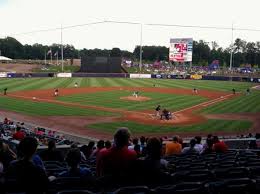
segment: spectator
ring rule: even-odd
[[[141,136],[140,139],[140,149],[142,153],[142,155],[145,155],[146,151],[146,138],[143,136]]]
[[[138,144],[134,146],[134,151],[136,152],[137,156],[138,159],[142,154],[141,153],[141,148],[139,144]]]
[[[16,159],[16,154],[9,148],[8,144],[5,144],[1,139],[0,141],[0,161],[3,165],[3,168],[4,170],[7,169],[7,168],[12,160]]]
[[[195,149],[196,141],[195,139],[191,139],[190,142],[190,146],[188,147],[183,148],[182,153],[183,154],[195,154],[199,153],[197,149]]]
[[[130,163],[136,159],[136,155],[135,151],[131,150],[128,150],[128,147],[130,135],[129,130],[126,128],[119,128],[116,132],[114,136],[114,143],[113,147],[107,150],[101,151],[97,158],[97,174],[98,176],[109,175],[124,175],[128,171]]]
[[[208,154],[214,152],[213,147],[213,139],[211,138],[207,138],[206,143],[206,144],[203,148],[203,150],[199,153],[204,154]]]
[[[137,144],[138,146],[138,138],[134,138],[132,142],[132,145],[128,146],[129,151],[130,150],[134,150],[134,148]]]
[[[111,147],[112,146],[110,141],[108,139],[105,143],[105,147],[106,149],[110,149]]]
[[[195,139],[196,140],[195,149],[197,149],[199,153],[202,152],[203,148],[203,144],[202,146],[201,141],[202,140],[201,136],[196,136]]]
[[[83,152],[80,150],[81,156],[81,162],[87,161],[86,160],[86,158]],[[71,145],[71,149],[78,149],[78,143],[74,143],[72,144]]]
[[[162,150],[162,145],[161,141],[157,138],[150,138],[147,143],[147,154],[145,158],[146,161],[153,161],[151,162],[155,164],[154,166],[156,170],[156,168],[162,169],[160,168],[167,168],[167,166],[168,162],[166,160],[162,159],[161,160]]]
[[[32,162],[37,166],[45,170],[46,170],[44,164],[42,160],[38,154],[34,154],[32,158]]]
[[[12,180],[13,188],[14,188],[20,191],[25,191],[28,193],[42,193],[46,191],[48,183],[48,179],[43,169],[33,164],[32,159],[32,158],[36,151],[37,147],[38,144],[36,139],[32,137],[25,137],[20,143],[18,147],[18,149],[20,152],[22,157],[18,160],[11,163],[6,173],[6,179],[7,185],[9,180]]]
[[[49,140],[48,145],[48,149],[43,151],[39,153],[40,156],[43,161],[56,161],[63,162],[64,160],[64,158],[61,152],[61,151],[56,149],[56,142],[53,140]]]
[[[180,154],[182,150],[182,145],[178,143],[178,137],[174,136],[172,142],[167,142],[166,145],[165,155],[167,156],[175,154]]]
[[[13,138],[20,141],[21,140],[25,138],[25,135],[23,131],[21,131],[21,127],[19,126],[17,126],[16,129],[16,133],[13,134]]]
[[[131,181],[136,181],[137,184],[142,184],[146,185],[151,184],[160,184],[160,182],[164,182],[165,180],[165,175],[162,171],[168,168],[168,163],[165,159],[161,159],[162,151],[162,146],[161,141],[157,138],[153,137],[148,140],[147,145],[147,152],[146,156],[135,161],[131,171],[131,175],[132,179]],[[169,181],[169,177],[167,177],[168,179]]]
[[[213,149],[214,151],[218,153],[223,153],[227,152],[228,148],[226,144],[222,141],[219,140],[218,136],[214,136],[213,139],[213,144],[214,142]]]
[[[70,150],[69,151],[67,155],[66,160],[66,161],[68,165],[68,170],[62,172],[57,176],[62,177],[83,177],[92,176],[92,175],[91,171],[87,168],[83,168],[79,166],[79,165],[81,161],[81,153],[79,149],[78,148],[74,148]]]
[[[7,125],[8,123],[9,125],[9,121],[6,117],[3,122],[3,123]]]
[[[105,146],[104,144],[105,144],[104,140],[99,140],[97,143],[97,149],[94,150],[91,155],[90,158],[96,157],[98,154]]]
[[[89,157],[90,157],[94,149],[95,143],[96,142],[90,141],[88,145],[89,146],[84,146],[84,149],[83,147],[82,151],[84,154],[87,160]]]

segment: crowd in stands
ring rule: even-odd
[[[7,119],[1,124],[0,157],[0,193],[8,192],[45,193],[56,193],[61,190],[72,189],[90,190],[94,192],[104,193],[108,192],[123,193],[135,193],[139,190],[145,193],[183,193],[212,193],[211,190],[222,192],[220,185],[226,188],[232,185],[240,191],[251,192],[255,193],[259,192],[260,174],[260,158],[257,151],[243,150],[242,151],[232,150],[222,141],[216,136],[209,134],[203,144],[202,137],[198,136],[192,138],[188,144],[183,142],[182,138],[175,136],[171,139],[165,138],[149,137],[131,138],[130,130],[122,127],[116,130],[113,141],[108,141],[100,140],[96,143],[91,141],[86,145],[80,145],[76,143],[72,143],[66,151],[58,149],[55,144],[59,142],[52,135],[48,137],[48,149],[39,150],[36,148],[43,144],[39,134],[30,133],[22,127],[25,124],[15,125]],[[5,139],[3,139],[3,135],[11,135],[12,130],[12,138],[19,141],[17,147],[13,150]],[[232,182],[227,178],[238,179]],[[217,186],[212,183],[220,181]]]
[[[139,63],[125,64],[123,65],[127,68],[133,68],[137,71],[134,73],[144,73],[159,74],[163,74],[182,75],[189,74],[210,75],[221,75],[246,76],[259,76],[260,74],[260,69],[258,68],[253,68],[233,67],[230,71],[228,67],[223,68],[223,67],[212,68],[211,65],[204,66],[192,65],[191,68],[189,64],[184,65],[180,64],[173,65],[166,62],[160,61],[162,62],[146,63],[142,64],[142,72],[140,72]]]

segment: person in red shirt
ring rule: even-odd
[[[213,139],[214,144],[213,146],[213,150],[218,153],[223,153],[227,152],[228,148],[226,144],[222,141],[219,140],[217,136],[214,136]]]
[[[24,132],[21,131],[21,127],[17,126],[16,131],[17,132],[13,134],[13,138],[17,140],[21,140],[25,138],[25,136]]]
[[[136,152],[133,150],[129,150],[128,147],[130,135],[129,130],[126,128],[119,128],[116,132],[114,136],[114,144],[110,149],[104,150],[104,149],[100,151],[97,157],[97,176],[112,175],[124,175],[126,174],[130,167],[132,162],[136,160],[137,156]]]

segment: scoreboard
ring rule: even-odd
[[[183,38],[181,39],[170,39],[169,57],[169,60],[175,62],[191,62],[192,60],[192,55],[193,43],[193,39],[191,38]]]

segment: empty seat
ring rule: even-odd
[[[93,192],[86,190],[63,190],[65,191],[61,191],[56,194],[95,194]]]
[[[132,187],[122,187],[113,192],[113,194],[138,194],[136,193],[141,194],[149,194],[153,192],[147,187],[145,186],[134,186]]]
[[[256,187],[255,182],[256,181],[248,178],[241,178],[239,179],[233,179],[223,180],[212,182],[210,182],[205,185],[205,187],[208,193],[213,194],[231,194],[229,193],[244,194],[255,193]]]

